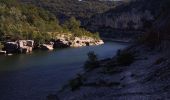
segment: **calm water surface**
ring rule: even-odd
[[[54,93],[59,89],[78,73],[82,72],[83,68],[82,67],[87,58],[87,54],[89,51],[93,51],[98,55],[99,59],[103,59],[106,58],[111,57],[115,54],[118,49],[121,49],[127,46],[127,44],[119,43],[108,42],[103,45],[78,48],[71,48],[56,50],[51,52],[43,51],[37,51],[30,55],[20,54],[21,55],[5,56],[0,56],[0,100],[45,100],[45,98],[48,94],[53,93]]]

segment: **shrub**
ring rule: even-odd
[[[98,67],[99,67],[99,62],[97,56],[94,52],[90,52],[86,55],[88,55],[88,60],[86,61],[84,66],[85,70],[89,71],[94,69]]]
[[[80,88],[83,84],[83,79],[81,75],[78,75],[76,78],[69,81],[69,85],[72,91],[74,91]]]
[[[0,41],[0,49],[1,51],[4,47],[4,46]]]
[[[127,51],[120,51],[117,55],[116,62],[118,65],[123,66],[127,66],[133,63],[135,59],[135,57],[134,53]]]

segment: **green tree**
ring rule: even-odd
[[[65,23],[63,25],[64,28],[69,29],[69,30],[75,32],[73,31],[79,30],[80,25],[80,21],[76,20],[76,18],[75,17],[71,17],[68,21],[65,21]]]

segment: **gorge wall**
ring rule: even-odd
[[[86,28],[91,31],[98,31],[101,33],[113,33],[107,35],[113,35],[113,36],[117,35],[121,35],[115,30],[123,31],[121,30],[130,31],[144,31],[148,28],[150,28],[155,21],[160,15],[160,13],[163,7],[163,5],[162,4],[166,1],[158,0],[131,0],[131,2],[127,2],[121,5],[106,12],[101,14],[96,15],[92,17],[88,20],[83,23]],[[133,34],[127,34],[128,35],[127,36],[132,35],[135,35]],[[126,34],[123,35],[125,35],[126,36]]]

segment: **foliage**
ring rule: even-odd
[[[93,34],[90,32],[82,28],[81,28],[80,24],[81,25],[80,21],[78,19],[77,21],[75,17],[71,17],[69,20],[65,21],[63,25],[62,25],[65,30],[70,31],[74,34],[73,35],[78,37],[81,36],[87,36],[92,37],[98,39],[99,39],[99,33],[93,33]]]
[[[133,53],[129,51],[119,51],[117,54],[116,63],[121,66],[127,66],[133,63],[135,59],[135,57],[134,53]]]
[[[87,35],[89,36],[92,34],[89,32],[85,31],[85,30],[80,28],[80,22],[75,19],[76,18],[71,18],[70,20],[66,22],[67,27],[63,28],[59,23],[58,19],[52,14],[49,12],[41,8],[39,8],[33,5],[29,4],[28,5],[19,3],[15,0],[0,0],[0,36],[1,40],[5,40],[6,37],[10,37],[15,40],[18,39],[32,39],[36,41],[37,43],[41,43],[45,41],[47,41],[55,37],[53,34],[49,34],[49,32],[58,32],[56,33],[70,32],[74,34],[85,35],[84,32],[89,34]]]
[[[79,0],[21,0],[19,1],[31,3],[35,5],[37,5],[51,12],[61,19],[63,19],[71,16],[75,16],[77,18],[82,18],[80,19],[89,18],[94,15],[98,13],[102,13],[114,7],[114,3],[113,1],[109,1],[93,0],[95,1],[91,0],[84,0],[80,2]]]
[[[97,56],[94,52],[90,52],[86,55],[88,55],[88,60],[86,61],[84,66],[85,70],[89,71],[94,69],[100,66]]]
[[[55,18],[47,12],[34,6],[30,5],[18,5],[20,4],[14,5],[10,5],[7,1],[11,2],[8,0],[4,2],[2,0],[0,3],[0,15],[1,13],[0,19],[1,23],[0,24],[0,35],[1,37],[10,36],[13,38],[18,39],[35,39],[40,38],[45,39],[49,38],[48,34],[43,34],[49,31],[55,31],[57,30],[59,26],[57,22],[57,19]],[[15,0],[11,0],[13,1]]]
[[[69,29],[69,30],[74,32],[76,30],[80,28],[80,21],[76,20],[76,18],[75,17],[71,17],[68,21],[65,21],[65,23],[63,25],[64,28]]]

